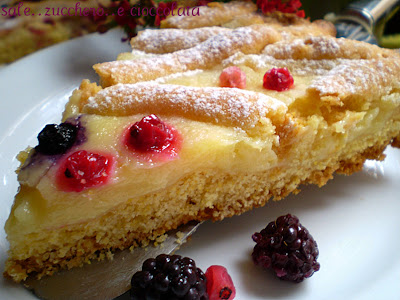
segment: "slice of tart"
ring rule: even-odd
[[[270,199],[279,200],[291,193],[296,193],[300,184],[309,183],[324,185],[334,172],[349,174],[360,170],[365,159],[384,159],[383,151],[391,142],[395,146],[400,133],[400,56],[391,51],[360,42],[321,36],[287,40],[283,39],[267,45],[253,41],[246,46],[221,56],[219,44],[209,43],[210,64],[197,63],[189,70],[180,68],[175,61],[165,63],[172,72],[162,71],[147,79],[144,68],[142,80],[135,83],[116,83],[104,88],[85,80],[73,94],[66,107],[61,125],[47,125],[38,136],[39,145],[19,155],[22,163],[18,177],[20,188],[5,227],[10,247],[5,275],[18,282],[30,275],[41,277],[62,269],[76,267],[95,259],[110,258],[115,250],[146,244],[171,229],[192,220],[220,220],[263,205]],[[163,54],[145,60],[159,63]],[[244,50],[258,48],[257,52]],[[115,65],[116,72],[123,67]]]

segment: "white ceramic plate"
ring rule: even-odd
[[[238,300],[279,299],[400,299],[400,289],[400,225],[399,221],[400,205],[399,187],[400,177],[400,151],[389,147],[385,162],[368,161],[363,171],[349,177],[337,176],[322,189],[312,186],[303,187],[300,194],[235,217],[216,223],[209,222],[202,225],[189,242],[180,249],[179,254],[192,257],[203,270],[214,263],[227,267],[236,285]],[[18,186],[14,172],[18,165],[14,156],[28,145],[37,145],[36,136],[46,123],[59,122],[64,105],[72,90],[77,87],[83,78],[97,80],[91,66],[95,63],[114,59],[118,53],[129,50],[128,45],[120,42],[121,32],[113,31],[103,35],[91,35],[46,49],[8,66],[0,70],[0,181],[0,268],[3,268],[8,246],[3,228]],[[287,213],[296,214],[314,237],[319,245],[321,270],[299,285],[281,281],[252,264],[251,255],[254,244],[250,236],[278,216]],[[36,299],[33,295],[20,286],[0,278],[0,299]]]

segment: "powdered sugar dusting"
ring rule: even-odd
[[[235,48],[246,48],[252,44],[256,40],[260,39],[260,33],[250,27],[245,27],[229,32],[229,34],[220,34],[193,48],[177,52],[177,56],[180,63],[184,65],[188,65],[193,63],[193,60],[197,62],[201,65],[206,65],[213,61],[217,62],[224,58],[225,58],[234,53]]]
[[[289,69],[293,75],[301,76],[318,75],[323,75],[339,64],[340,64],[340,60],[319,60],[297,59],[299,60],[291,59],[277,59],[271,56],[267,55],[256,55],[252,54],[248,55],[244,55],[243,53],[237,53],[222,62],[223,66],[225,67],[233,65],[239,66],[241,65],[245,65],[257,71],[262,70],[267,70],[271,68],[276,67],[280,68],[285,67]]]
[[[89,98],[87,103],[84,108],[84,112],[91,113],[113,115],[128,115],[146,112],[183,116],[192,119],[212,122],[217,124],[221,124],[242,127],[242,128],[254,126],[260,118],[277,114],[284,113],[287,109],[286,105],[282,102],[266,95],[249,91],[231,88],[205,87],[207,88],[189,87],[168,84],[162,85],[146,82],[147,83],[127,84],[119,84],[100,91],[96,96]]]
[[[362,42],[340,38],[338,39],[326,36],[310,36],[306,38],[294,39],[292,42],[284,41],[285,40],[266,46],[262,54],[270,55],[278,59],[285,59],[289,58],[298,59],[302,59],[302,58],[319,60],[320,59],[335,59],[339,58],[350,59],[370,59],[391,57],[395,55],[393,51],[386,49],[379,48],[378,46],[372,45]]]
[[[310,88],[318,91],[321,97],[328,96],[335,96],[339,98],[344,99],[349,96],[356,95],[362,95],[367,103],[369,99],[376,99],[389,93],[394,88],[400,88],[400,81],[396,79],[396,74],[400,74],[400,61],[384,59],[379,60],[375,59],[371,60],[345,60],[341,59],[339,65],[334,68],[324,76],[317,77],[310,86]]]
[[[302,58],[312,58],[317,59],[317,56],[321,58],[337,58],[340,50],[341,49],[340,40],[328,37],[315,37],[311,36],[305,39],[295,39],[290,42],[284,40],[268,46],[264,48],[263,54],[269,55],[280,59],[289,58],[293,58],[297,59]]]
[[[272,29],[268,27],[259,25],[242,27],[235,30],[226,32],[219,34],[192,48],[178,51],[172,53],[159,55],[148,59],[141,59],[130,61],[118,61],[100,64],[95,66],[96,70],[102,78],[102,82],[106,82],[110,85],[120,83],[135,83],[139,81],[147,81],[155,79],[161,76],[197,69],[209,69],[220,63],[224,59],[239,51],[253,53],[257,53],[273,38]]]
[[[180,29],[170,29],[148,30],[141,31],[137,37],[131,40],[132,48],[146,52],[159,54],[164,53],[168,53],[193,47],[213,36],[223,32],[231,31],[230,29],[219,27],[205,27],[201,28],[184,30]]]

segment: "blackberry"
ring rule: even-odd
[[[201,269],[197,268],[195,262],[191,259],[187,257],[182,257],[178,255],[171,255],[162,254],[154,258],[147,259],[142,266],[142,270],[135,273],[131,280],[131,287],[130,294],[132,300],[151,300],[155,299],[162,300],[176,300],[180,299],[189,300],[209,300],[206,290],[206,278]]]
[[[267,269],[273,269],[275,273],[280,279],[296,282],[300,282],[307,278],[312,276],[312,274],[320,269],[320,265],[317,261],[319,253],[317,244],[306,228],[301,225],[298,218],[288,213],[287,215],[278,217],[275,221],[271,222],[260,232],[255,233],[252,238],[256,243],[252,255],[253,260],[255,264]]]
[[[45,126],[43,130],[39,133],[38,138],[39,143],[36,149],[38,152],[47,155],[63,154],[70,148],[71,148],[75,141],[77,136],[78,130],[77,126],[73,125],[69,123],[61,123],[60,125],[54,124],[49,124]]]

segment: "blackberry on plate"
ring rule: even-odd
[[[58,125],[56,124],[49,124],[45,126],[43,130],[39,133],[38,138],[39,143],[36,149],[38,152],[47,155],[63,154],[70,148],[72,147],[75,141],[77,136],[78,130],[77,126],[69,123],[62,123]]]
[[[171,255],[162,254],[154,258],[150,258],[145,261],[142,266],[142,270],[135,273],[131,280],[131,287],[130,294],[132,300],[151,300],[155,299],[164,300],[176,300],[180,299],[189,300],[209,300],[206,290],[206,278],[201,269],[197,268],[195,263],[192,259],[178,255]]]
[[[301,225],[298,218],[288,213],[287,215],[278,217],[275,221],[271,222],[260,232],[253,234],[252,238],[256,243],[252,255],[253,260],[255,264],[267,269],[272,269],[280,279],[296,282],[301,282],[306,278],[311,277],[314,273],[320,269],[320,265],[317,261],[319,253],[317,244],[306,228]]]

